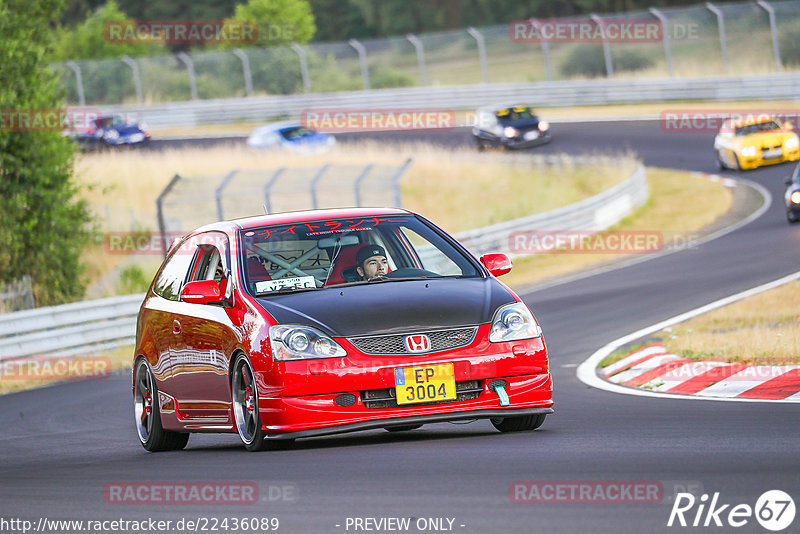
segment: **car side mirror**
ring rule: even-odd
[[[181,300],[188,303],[205,304],[217,303],[223,300],[223,296],[220,291],[218,283],[213,280],[201,280],[186,283],[181,293]]]
[[[512,267],[512,261],[506,254],[498,253],[493,253],[489,254],[486,254],[480,257],[481,262],[491,274],[497,277],[504,275],[511,271]]]
[[[794,130],[794,126],[792,122],[785,122],[784,125],[785,129],[790,130]]]

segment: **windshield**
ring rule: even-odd
[[[313,135],[313,132],[301,126],[296,127],[292,127],[280,130],[281,135],[288,140],[294,140]]]
[[[447,277],[477,277],[481,274],[471,261],[431,228],[414,216],[380,216],[323,220],[242,230],[242,262],[245,267],[245,278],[248,289],[259,296],[289,292],[314,290],[343,285],[372,284],[423,278],[427,279]]]
[[[521,106],[507,109],[502,109],[496,112],[496,116],[501,123],[505,125],[516,122],[525,121],[529,121],[536,118],[533,112],[530,108]]]
[[[745,135],[767,131],[778,130],[782,127],[775,121],[771,121],[761,122],[742,126],[736,127],[735,131],[735,135]]]

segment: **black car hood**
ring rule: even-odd
[[[493,278],[468,278],[460,279],[443,278],[437,279],[386,282],[262,297],[255,299],[280,324],[301,324],[315,327],[333,336],[344,337],[360,335],[410,332],[445,327],[483,324],[491,321],[494,311],[500,306],[514,301],[512,295]]]
[[[533,117],[533,118],[521,120],[513,121],[505,121],[501,120],[500,123],[502,127],[510,126],[522,130],[538,128],[539,121],[538,117]]]

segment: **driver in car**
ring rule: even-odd
[[[374,278],[384,276],[388,273],[389,269],[387,258],[384,248],[379,245],[369,244],[359,249],[356,255],[357,268],[356,269],[359,276],[365,281]]]

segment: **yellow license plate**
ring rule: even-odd
[[[445,400],[456,400],[455,382],[453,364],[439,364],[395,369],[396,396],[398,405]]]

